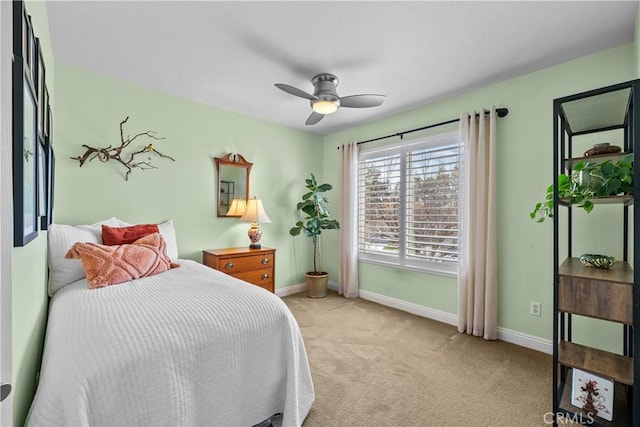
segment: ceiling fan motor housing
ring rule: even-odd
[[[316,75],[312,80],[315,89],[313,95],[319,99],[317,100],[311,100],[310,103],[312,107],[314,103],[320,100],[333,102],[338,106],[340,105],[340,101],[336,89],[339,82],[338,78],[332,74],[325,73]]]

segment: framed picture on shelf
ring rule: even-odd
[[[573,369],[572,384],[571,404],[581,409],[585,412],[604,419],[611,422],[613,418],[614,387],[613,381],[578,369]]]

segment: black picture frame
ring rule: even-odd
[[[47,187],[47,191],[48,195],[47,200],[47,213],[46,220],[43,224],[42,230],[46,230],[53,222],[54,214],[54,204],[55,170],[55,156],[52,143],[51,137],[47,137]]]
[[[14,54],[18,55],[23,59],[27,59],[29,56],[29,34],[30,22],[25,8],[23,6],[21,9],[17,8],[15,13],[17,14],[16,23],[20,22],[21,34],[21,39],[14,38],[14,43],[21,43],[14,46]]]
[[[53,118],[51,108],[49,104],[47,104],[47,110],[46,131],[46,135],[49,136],[49,141],[51,142],[53,135]],[[47,96],[48,98],[48,93]]]
[[[47,175],[46,171],[47,165],[47,151],[44,138],[38,136],[37,151],[37,180],[38,202],[38,216],[41,218],[47,216]]]
[[[52,114],[49,102],[49,95],[46,85],[46,69],[40,40],[35,37],[31,16],[27,14],[24,1],[17,0],[12,2],[13,8],[13,54],[12,77],[12,123],[14,226],[14,247],[24,246],[37,237],[40,229],[47,229],[53,218],[53,185],[55,162],[52,143]]]
[[[38,135],[44,135],[44,129],[45,115],[47,111],[46,107],[49,100],[45,100],[46,82],[46,70],[43,57],[40,39],[36,37],[36,42],[37,52],[36,56],[37,64],[35,67],[37,70],[37,74],[35,84],[37,92],[38,104]]]
[[[38,158],[43,160],[39,165],[38,169],[39,177],[38,181],[39,185],[39,202],[40,230],[47,230],[53,219],[53,197],[54,179],[55,159],[50,137],[45,137],[41,145],[42,155]]]
[[[38,55],[36,38],[33,29],[32,21],[30,16],[28,16],[29,26],[29,55],[28,59],[29,71],[29,78],[31,79],[32,85],[36,85],[37,79]]]
[[[44,111],[43,115],[44,115],[43,121],[44,135],[46,137],[50,135],[50,125],[51,111],[49,103],[49,95],[48,90],[45,83],[44,90],[44,94],[43,107]]]
[[[14,246],[17,247],[25,245],[37,237],[38,233],[38,209],[37,202],[38,198],[37,185],[37,99],[32,83],[27,75],[30,71],[23,60],[14,60],[13,69],[13,174],[14,224]]]

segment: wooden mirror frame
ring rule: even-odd
[[[242,155],[238,154],[227,153],[222,157],[214,157],[217,174],[217,216],[228,218],[239,217],[242,215],[228,215],[227,213],[233,198],[240,198],[244,197],[245,203],[249,198],[249,193],[250,173],[253,163],[248,162]],[[235,181],[224,180],[223,167],[244,168],[246,171],[244,186],[245,184],[245,194],[235,194]],[[233,183],[234,191],[230,193],[228,187]],[[229,194],[232,194],[231,198]]]

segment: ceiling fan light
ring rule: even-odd
[[[338,108],[338,102],[334,100],[323,100],[321,99],[314,102],[313,101],[312,110],[320,114],[330,114],[336,112]]]

